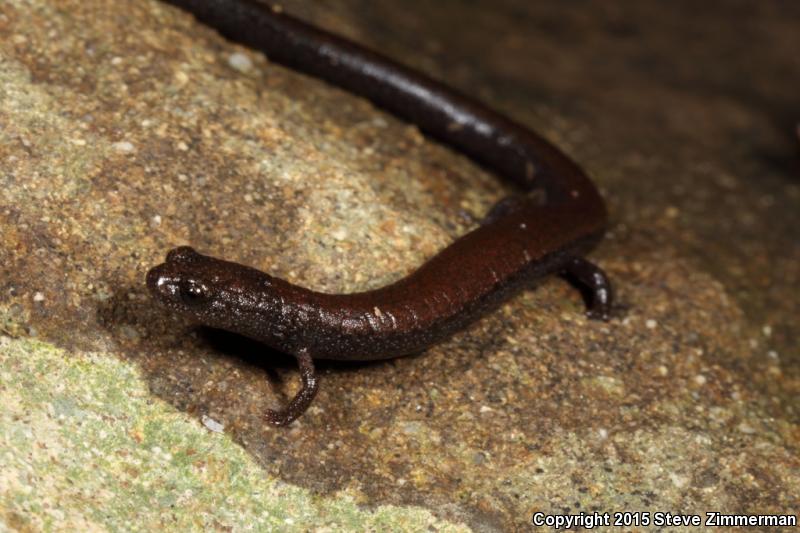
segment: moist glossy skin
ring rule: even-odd
[[[492,209],[481,226],[460,238],[408,276],[379,290],[350,294],[325,294],[302,288],[248,267],[206,256],[184,246],[169,252],[166,262],[149,271],[146,282],[154,296],[172,310],[199,323],[240,333],[298,357],[305,385],[284,412],[267,412],[267,420],[279,426],[290,423],[310,405],[318,385],[311,359],[373,360],[394,357],[420,351],[447,337],[537,278],[554,273],[565,275],[589,291],[590,316],[607,319],[611,303],[611,287],[603,271],[581,257],[603,237],[607,215],[601,196],[580,168],[556,148],[531,131],[431,79],[349,42],[249,0],[166,0],[189,11],[227,37],[261,51],[272,60],[339,85],[418,125],[421,129],[466,154],[526,191],[536,188],[544,192],[544,200],[521,195],[506,199]]]

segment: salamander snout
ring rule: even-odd
[[[150,270],[147,275],[146,282],[151,293],[161,302],[171,306],[188,307],[195,307],[208,301],[211,297],[211,291],[206,284],[198,280],[173,274],[168,271],[169,264],[165,263]]]

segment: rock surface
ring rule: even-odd
[[[203,252],[249,264],[321,291],[353,291],[379,286],[405,274],[473,225],[504,192],[494,177],[362,100],[273,64],[257,53],[229,44],[179,11],[155,1],[13,0],[0,5],[0,311],[2,377],[0,518],[11,528],[56,528],[61,522],[112,530],[142,514],[150,524],[239,529],[266,509],[262,527],[326,528],[357,527],[526,529],[532,512],[625,511],[796,513],[800,494],[800,354],[797,339],[800,316],[800,205],[797,91],[800,8],[785,2],[730,3],[724,11],[689,3],[523,2],[409,2],[402,7],[364,1],[286,2],[286,10],[393,55],[493,104],[540,131],[576,158],[596,180],[608,201],[614,224],[594,256],[615,281],[623,310],[608,324],[584,320],[579,296],[560,280],[550,280],[424,355],[370,365],[323,365],[322,389],[310,412],[286,430],[267,428],[260,414],[290,397],[297,378],[292,360],[240,339],[193,329],[155,307],[144,290],[143,275],[172,246],[189,243]],[[146,503],[116,495],[148,488],[144,482],[171,486]],[[227,468],[199,473],[187,449]],[[191,506],[182,491],[192,483]]]

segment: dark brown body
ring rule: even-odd
[[[327,80],[372,100],[376,104],[420,126],[422,130],[456,148],[527,191],[536,188],[543,192],[537,201],[521,195],[499,203],[480,227],[460,238],[407,277],[375,291],[351,294],[324,294],[302,288],[247,267],[198,254],[186,246],[172,251],[167,261],[148,272],[148,287],[168,307],[201,323],[241,333],[292,354],[302,354],[309,366],[311,358],[366,360],[393,357],[419,351],[444,338],[536,278],[555,273],[567,274],[592,292],[590,313],[605,319],[610,307],[610,286],[602,271],[581,257],[601,239],[606,225],[606,210],[597,190],[579,167],[552,145],[526,128],[431,79],[350,42],[269,9],[253,0],[166,0],[188,11],[229,38],[265,52],[271,60]]]
[[[529,208],[524,205],[516,212],[484,225],[456,241],[410,275],[393,284],[372,291],[349,294],[326,294],[305,289],[251,268],[199,254],[187,246],[174,250],[165,263],[151,270],[148,276],[148,285],[158,295],[157,286],[167,287],[176,298],[164,301],[180,313],[190,315],[196,322],[240,333],[288,353],[304,348],[316,359],[365,360],[389,358],[420,351],[460,329],[525,285],[539,277],[564,271],[569,262],[592,245],[599,236],[582,234],[580,223],[570,227],[575,237],[564,242],[546,229],[562,215],[541,207]],[[181,295],[181,283],[202,287],[203,301],[187,302]]]

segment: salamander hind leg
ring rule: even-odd
[[[596,265],[581,257],[571,257],[563,267],[562,274],[570,281],[577,284],[588,293],[588,303],[587,316],[592,319],[609,320],[611,313],[613,295],[610,281],[604,271]]]
[[[287,406],[286,408],[280,411],[271,410],[267,410],[265,417],[268,422],[277,426],[286,426],[296,419],[305,412],[318,392],[319,380],[316,374],[312,358],[307,349],[302,349],[296,354],[301,374],[302,384],[301,388]]]

